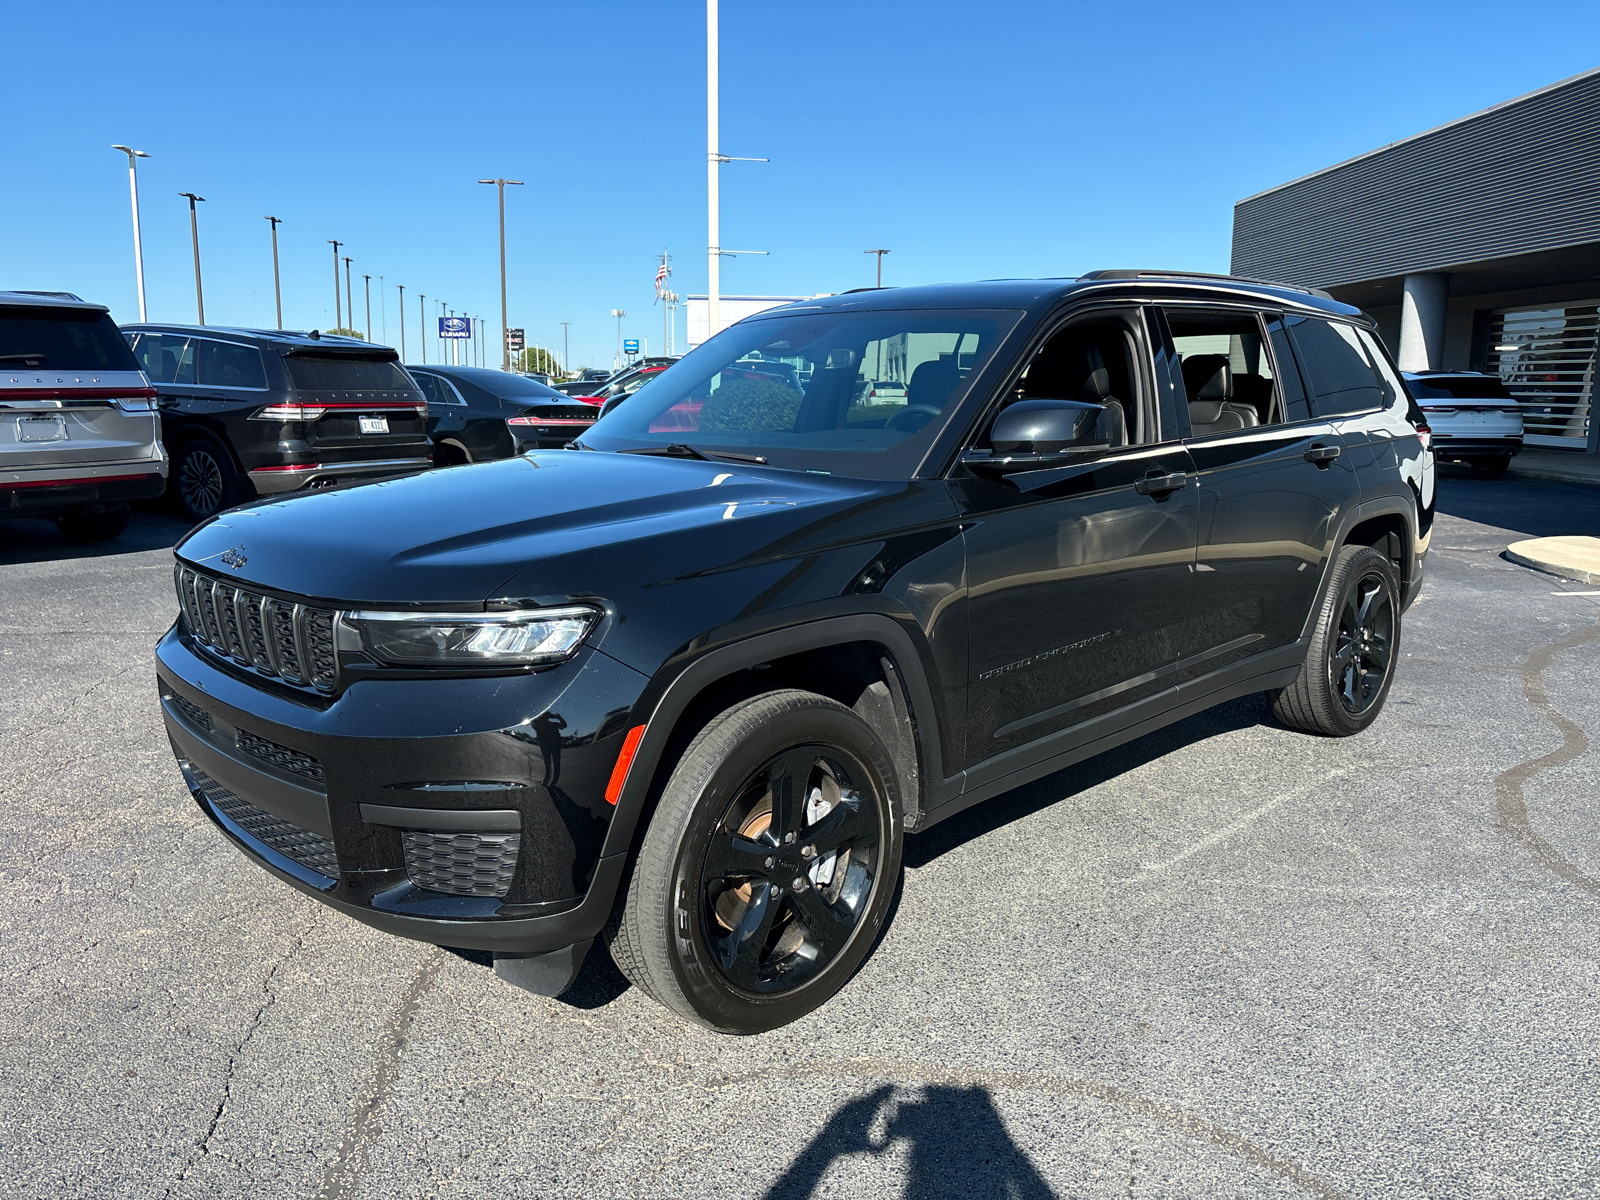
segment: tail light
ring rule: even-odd
[[[1425,422],[1416,425],[1416,431],[1420,442],[1424,450],[1431,448],[1431,427]]]
[[[294,403],[265,406],[249,419],[273,421],[314,421],[331,411],[351,413],[360,412],[395,412],[425,415],[427,411],[426,401],[387,401],[371,402],[349,401],[329,401],[314,404]]]
[[[111,402],[127,411],[150,411],[158,395],[155,388],[146,386],[127,388],[41,388],[7,389],[0,393],[0,400],[13,401],[106,402]]]
[[[506,425],[511,426],[527,427],[532,426],[563,427],[590,427],[594,422],[592,418],[546,418],[533,415],[522,415],[506,419]]]
[[[1422,411],[1433,414],[1444,415],[1454,414],[1458,411],[1455,407],[1445,406],[1435,406],[1423,405]]]
[[[251,419],[283,422],[292,421],[313,421],[318,419],[327,411],[327,407],[292,403],[264,407],[253,415]]]

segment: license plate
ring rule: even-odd
[[[19,442],[46,442],[68,440],[68,435],[65,419],[60,416],[50,416],[24,417],[17,418],[18,438]]]
[[[361,434],[386,434],[390,432],[387,418],[383,417],[361,416],[358,421]]]

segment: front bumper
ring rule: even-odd
[[[427,470],[433,465],[431,457],[404,457],[391,459],[336,462],[318,462],[256,468],[249,471],[250,481],[259,495],[273,495],[313,486],[319,487],[358,481],[369,481]]]
[[[176,626],[157,645],[157,673],[164,721],[183,774],[200,808],[249,856],[281,879],[338,910],[387,932],[444,945],[518,955],[549,953],[596,936],[609,915],[624,866],[624,856],[600,857],[612,813],[602,794],[645,677],[591,648],[559,667],[526,676],[360,681],[329,701],[258,683],[195,645]]]

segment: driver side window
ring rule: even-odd
[[[1100,313],[1075,319],[1049,337],[1031,360],[1006,401],[1006,406],[1022,401],[1066,401],[1102,407],[1097,422],[1097,440],[1103,439],[1110,450],[1150,443],[1154,424],[1141,401],[1136,314]],[[993,448],[987,432],[978,447]]]

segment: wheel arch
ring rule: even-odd
[[[934,699],[914,640],[898,621],[880,614],[859,614],[822,619],[749,636],[713,649],[690,662],[673,676],[652,706],[618,801],[602,854],[608,856],[635,851],[668,775],[689,741],[713,716],[745,697],[789,686],[815,691],[844,703],[869,723],[889,749],[899,773],[908,830],[915,828],[929,807],[929,789],[943,780],[946,760],[939,734]]]
[[[207,437],[219,444],[228,456],[234,468],[243,476],[248,478],[248,474],[231,440],[220,423],[209,422],[202,418],[189,417],[169,430],[163,428],[162,439],[170,460],[174,460],[187,444],[199,437]]]
[[[1415,496],[1408,489],[1404,495],[1385,493],[1347,508],[1330,541],[1330,551],[1324,563],[1316,596],[1320,599],[1332,570],[1337,550],[1346,545],[1368,545],[1381,549],[1395,566],[1404,604],[1413,595],[1420,576],[1420,560],[1415,550],[1419,544]],[[1315,602],[1308,611],[1301,633],[1302,639],[1310,636],[1318,614]]]

